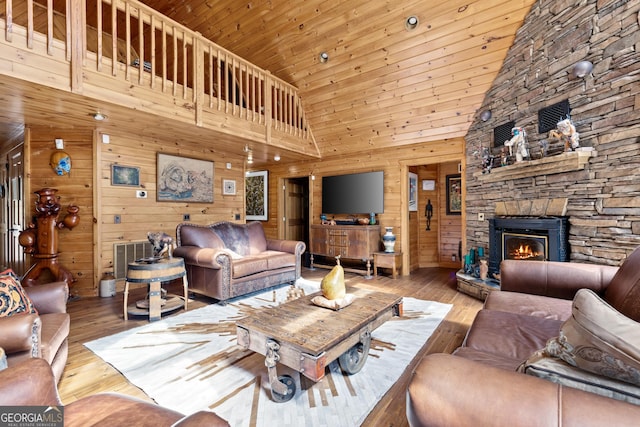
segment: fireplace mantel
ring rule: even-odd
[[[515,164],[492,169],[490,173],[477,172],[472,175],[482,182],[493,182],[525,178],[542,175],[547,175],[580,170],[584,169],[590,158],[595,157],[597,153],[592,150],[581,150],[577,151],[567,152],[556,155],[534,160],[529,160],[516,163]]]

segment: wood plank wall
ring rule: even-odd
[[[71,272],[76,281],[72,287],[72,294],[77,295],[93,292],[94,267],[93,262],[93,182],[92,129],[55,129],[40,127],[31,127],[25,142],[25,149],[30,154],[26,162],[25,199],[25,209],[28,225],[35,213],[34,207],[37,197],[34,192],[44,188],[54,188],[58,190],[57,194],[61,208],[60,218],[63,218],[69,205],[73,204],[79,207],[80,222],[73,230],[63,229],[58,231],[58,247],[60,264]],[[58,176],[49,165],[51,156],[56,150],[54,140],[61,137],[64,142],[64,151],[71,156],[71,171],[69,175]],[[33,262],[28,257],[27,266]],[[45,280],[47,275],[42,276]]]
[[[73,287],[74,294],[82,295],[97,295],[99,282],[105,272],[113,269],[113,243],[146,240],[147,231],[163,231],[175,237],[175,226],[183,220],[183,214],[189,214],[191,223],[206,224],[224,220],[234,220],[238,213],[244,223],[244,166],[242,158],[216,152],[209,148],[205,148],[196,141],[191,142],[150,139],[142,135],[109,133],[109,144],[102,143],[102,133],[92,129],[72,130],[45,128],[31,128],[29,145],[31,166],[26,178],[30,193],[44,187],[57,187],[61,205],[65,208],[70,202],[80,206],[80,225],[72,230],[61,230],[59,234],[60,240],[61,263],[70,270],[77,280]],[[156,202],[156,160],[158,152],[214,161],[214,203]],[[57,177],[48,165],[51,153],[55,151],[54,138],[63,138],[65,142],[65,151],[71,155],[72,167],[70,176]],[[113,164],[140,167],[141,187],[111,186],[111,168]],[[222,195],[222,179],[236,180],[236,195]],[[137,189],[144,189],[149,194],[146,199],[136,198]],[[35,195],[31,194],[27,203],[27,208],[33,210]],[[120,215],[121,224],[114,224],[114,215]],[[122,289],[124,283],[118,283],[118,290]],[[231,163],[231,169],[227,169],[226,164]]]
[[[319,224],[322,206],[322,176],[382,170],[384,174],[385,196],[384,200],[385,212],[377,217],[378,222],[382,227],[391,226],[396,237],[396,250],[403,250],[403,273],[408,274],[412,268],[441,265],[456,268],[460,263],[451,263],[451,254],[456,253],[461,236],[463,220],[462,216],[451,217],[437,211],[446,207],[445,203],[435,199],[444,197],[444,177],[457,169],[462,157],[463,143],[462,138],[455,138],[450,140],[417,144],[410,146],[364,152],[358,155],[326,158],[318,162],[307,162],[280,164],[269,166],[269,219],[264,224],[267,234],[274,237],[283,236],[284,230],[277,215],[278,199],[283,196],[278,185],[281,179],[309,176],[316,177],[310,183],[310,216],[312,224]],[[407,222],[410,237],[405,249],[403,242],[403,212],[408,212],[408,189],[401,189],[402,183],[408,181],[401,176],[403,171],[415,170],[410,166],[418,166],[419,182],[424,177],[436,177],[438,184],[437,190],[433,192],[418,192],[419,211],[411,213]],[[429,232],[417,230],[425,230],[424,207],[427,197],[431,197],[434,208],[434,217],[432,221],[433,234],[423,237]],[[444,224],[448,227],[438,234],[438,224]],[[414,251],[419,251],[420,255],[416,261]],[[451,246],[455,246],[455,251],[451,252]],[[457,228],[457,235],[451,233]],[[433,247],[423,251],[425,247]]]
[[[27,180],[29,192],[45,187],[58,188],[62,206],[72,203],[80,205],[81,224],[73,230],[60,230],[61,262],[78,278],[73,291],[79,295],[97,295],[101,276],[113,267],[113,243],[146,240],[147,231],[163,231],[175,237],[175,226],[189,213],[191,223],[205,224],[223,220],[234,220],[236,213],[244,223],[244,159],[205,148],[196,141],[161,140],[123,132],[109,131],[109,144],[102,143],[102,131],[91,129],[62,129],[34,127],[28,142],[31,162]],[[403,248],[402,217],[408,208],[408,189],[402,189],[402,171],[409,171],[408,164],[418,166],[419,178],[437,176],[438,194],[419,191],[419,211],[410,215],[408,228],[418,235],[408,248],[410,253],[419,252],[418,261],[409,261],[409,253],[405,254],[406,274],[413,268],[450,263],[453,245],[456,253],[461,224],[461,217],[450,218],[442,214],[444,177],[457,167],[463,148],[462,139],[435,143],[427,143],[320,161],[269,165],[269,220],[263,223],[268,237],[278,237],[285,231],[279,227],[277,206],[282,193],[278,188],[279,179],[312,176],[316,179],[311,181],[310,208],[312,223],[318,223],[321,210],[322,176],[379,170],[385,171],[385,212],[377,217],[381,226],[392,226],[397,237],[396,250]],[[158,152],[214,161],[214,203],[156,202],[156,160]],[[111,165],[116,164],[141,168],[141,188],[149,192],[146,199],[136,199],[136,187],[111,186]],[[54,138],[63,138],[72,160],[71,176],[57,177],[48,165],[51,153],[55,151]],[[432,197],[434,215],[431,235],[425,231],[424,207],[425,197]],[[222,196],[222,179],[236,180],[236,196]],[[424,247],[433,248],[435,235],[439,235],[436,251]],[[121,224],[114,224],[114,215],[120,215]],[[32,208],[35,198],[31,196],[28,205]],[[118,290],[122,289],[124,283],[118,283]],[[226,168],[226,162],[231,163],[231,169]]]

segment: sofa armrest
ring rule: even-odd
[[[301,241],[286,240],[272,239],[267,239],[267,249],[276,251],[292,253],[292,254],[301,255],[305,252],[306,247],[305,243]]]
[[[565,299],[572,299],[577,291],[582,288],[589,288],[601,296],[617,271],[619,267],[603,265],[580,263],[545,261],[531,261],[503,260],[500,266],[500,282],[501,290],[553,297]]]
[[[516,421],[519,426],[615,425],[620,426],[636,426],[640,411],[640,406],[565,387],[551,382],[490,366],[448,354],[433,354],[425,357],[419,364],[412,375],[407,391],[406,413],[410,426],[475,426],[489,423],[493,426],[513,426]]]
[[[29,297],[40,314],[59,313],[66,313],[69,294],[69,289],[66,282],[54,282],[46,284],[33,286],[24,288]]]
[[[222,265],[219,260],[219,255],[223,254],[229,257],[229,256],[224,249],[201,248],[196,246],[180,246],[174,250],[173,255],[177,257],[182,257],[185,261],[186,264],[215,269],[223,268],[224,260]]]
[[[39,344],[41,340],[41,321],[38,314],[20,314],[6,317],[0,317],[0,329],[2,332],[0,335],[0,347],[4,349],[7,355],[14,353],[28,351],[32,351],[32,357],[40,357],[39,350]]]
[[[0,371],[0,401],[2,405],[15,406],[57,406],[61,404],[57,390],[56,383],[51,367],[44,359],[38,358],[33,358],[17,364],[4,370]]]

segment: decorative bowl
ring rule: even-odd
[[[368,225],[369,223],[369,219],[367,218],[358,218],[357,220],[358,224],[363,225]]]

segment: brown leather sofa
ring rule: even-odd
[[[18,363],[31,358],[42,358],[50,364],[53,370],[56,381],[60,380],[67,360],[68,350],[68,337],[70,329],[70,316],[66,311],[69,292],[67,284],[63,282],[55,282],[47,284],[23,288],[39,314],[22,314],[5,317],[0,317],[0,347],[4,349],[7,357],[8,366],[12,366]]]
[[[165,426],[208,427],[229,426],[227,422],[212,412],[200,411],[187,417],[175,411],[128,396],[112,393],[102,393],[82,398],[63,407],[64,427],[114,426],[159,427]],[[0,406],[61,406],[54,376],[49,365],[41,359],[32,359],[18,364],[0,372]]]
[[[301,276],[301,257],[307,246],[301,241],[266,239],[261,223],[256,221],[245,224],[238,224],[224,221],[208,225],[199,225],[184,223],[178,225],[176,230],[177,246],[173,255],[184,259],[190,291],[222,301],[285,283],[293,283]]]
[[[566,326],[585,314],[575,305],[576,295],[593,294],[605,309],[617,314],[619,320],[628,323],[631,334],[640,335],[636,322],[640,321],[640,247],[618,267],[591,264],[506,260],[501,263],[501,290],[491,292],[473,322],[462,345],[452,355],[427,357],[419,364],[409,386],[407,406],[407,415],[411,425],[469,425],[481,415],[499,425],[614,425],[638,424],[640,386],[613,379],[616,373],[605,370],[592,373],[573,365],[575,360],[549,357],[550,343],[560,344],[571,332]],[[622,343],[637,354],[639,342]],[[621,366],[637,376],[638,369]],[[613,330],[617,321],[601,327]],[[636,403],[630,404],[602,396],[608,396]],[[618,345],[614,336],[612,349]],[[498,405],[509,411],[497,410]],[[442,376],[433,379],[429,375]]]

